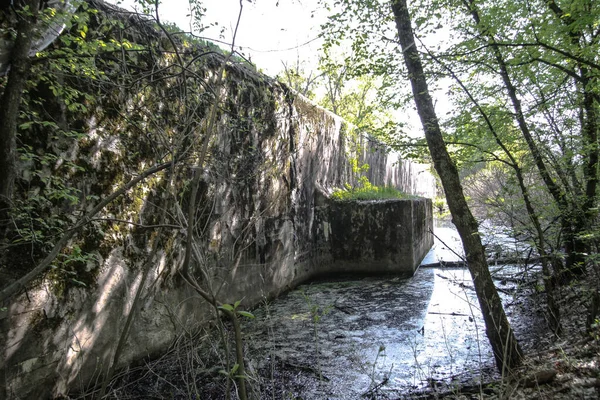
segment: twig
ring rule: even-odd
[[[306,365],[295,364],[291,362],[287,361],[284,363],[290,367],[315,374],[315,375],[321,379],[326,381],[330,381],[330,378],[329,378],[321,373],[316,369],[313,367]]]
[[[90,222],[96,221],[107,222],[113,222],[122,223],[134,226],[139,228],[146,229],[161,228],[165,228],[182,229],[182,225],[167,224],[145,225],[146,224],[136,223],[131,221],[115,218],[91,218]]]
[[[433,236],[445,246],[461,260],[465,263],[466,266],[467,261],[464,257],[456,252],[448,245],[438,236],[434,233],[432,229],[430,227],[429,231]]]
[[[377,393],[381,387],[385,386],[389,381],[389,377],[385,376],[382,381],[361,395],[361,397],[370,397]]]
[[[453,312],[449,313],[439,312],[428,312],[428,314],[439,315],[459,316],[462,317],[471,317],[470,315],[466,314],[459,313]]]

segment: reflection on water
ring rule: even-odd
[[[478,376],[482,366],[491,367],[493,361],[468,272],[463,269],[444,270],[435,268],[420,268],[412,278],[370,278],[332,282],[321,282],[304,285],[255,312],[257,319],[245,322],[250,370],[263,377],[267,374],[273,380],[272,385],[279,388],[276,398],[289,395],[300,396],[304,399],[340,399],[357,398],[375,389],[381,394],[397,394],[428,385],[466,379]],[[290,374],[273,374],[278,369],[287,370]]]

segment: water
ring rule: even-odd
[[[353,278],[306,284],[255,311],[256,320],[245,322],[244,333],[247,339],[249,368],[261,383],[262,398],[336,399],[373,398],[396,398],[412,391],[434,386],[449,386],[459,383],[473,384],[494,374],[494,362],[469,272],[464,268],[421,267],[412,278]],[[462,245],[455,230],[448,227],[436,227],[436,240],[434,246],[421,265],[435,265],[441,261],[451,262],[461,260],[463,254]],[[492,269],[500,277],[513,275],[519,268],[506,266]],[[505,290],[500,294],[504,301],[511,301],[511,284],[496,283]]]
[[[312,283],[304,285],[255,311],[256,319],[244,323],[249,371],[261,382],[262,398],[351,399],[363,397],[390,398],[432,385],[451,385],[455,382],[471,382],[493,370],[493,359],[468,271],[464,269],[420,268],[412,278],[366,278]],[[439,233],[441,239],[425,261],[439,260],[456,261],[460,254],[460,241],[456,242],[453,231]]]
[[[335,280],[308,283],[254,310],[255,319],[242,318],[246,366],[251,397],[262,399],[387,399],[410,398],[410,393],[432,387],[444,390],[458,384],[475,384],[495,376],[493,359],[469,274],[465,268],[430,267],[420,267],[412,278],[387,277],[371,278],[341,277]],[[224,399],[227,385],[224,377],[222,353],[219,340],[209,333],[206,340],[182,341],[172,352],[122,379],[114,393],[120,398],[136,399],[159,398],[188,399],[199,393],[201,398]],[[543,323],[525,299],[512,297],[515,273],[524,273],[520,266],[493,267],[493,273],[505,304],[509,318],[519,337],[540,337],[532,327]],[[423,265],[439,265],[440,261],[452,262],[462,259],[462,247],[456,231],[450,228],[436,227],[436,239],[434,248],[423,261]]]
[[[454,381],[468,381],[479,376],[483,367],[488,373],[493,364],[492,354],[485,337],[482,319],[474,297],[468,273],[465,269],[443,270],[436,268],[422,268],[410,279],[366,279],[334,282],[323,282],[304,285],[255,312],[256,319],[244,325],[250,369],[263,376],[274,369],[281,369],[292,372],[273,384],[281,389],[280,395],[300,396],[304,399],[339,399],[358,398],[383,382],[378,393],[397,394],[435,384],[450,384]]]

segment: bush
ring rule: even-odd
[[[361,187],[348,187],[345,189],[336,189],[332,194],[331,198],[336,201],[368,200],[402,199],[409,199],[414,197],[404,193],[393,187],[386,186],[380,187],[369,184]]]

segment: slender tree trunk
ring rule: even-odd
[[[576,62],[580,78],[574,82],[581,89],[581,136],[584,140],[585,144],[582,149],[584,162],[583,167],[583,175],[585,186],[583,201],[575,200],[573,205],[572,228],[573,234],[571,238],[572,251],[568,253],[566,269],[578,275],[585,273],[585,254],[589,253],[591,245],[580,238],[580,233],[590,228],[590,223],[595,217],[596,212],[595,208],[599,178],[598,166],[600,157],[600,147],[598,141],[599,124],[598,119],[598,106],[594,89],[597,85],[597,79],[582,62]],[[582,43],[584,33],[579,29],[575,19],[558,6],[555,0],[548,0],[547,5],[557,18],[557,22],[561,23],[570,29],[568,33],[571,43],[583,54],[585,49]]]
[[[596,104],[596,95],[593,91],[597,84],[598,78],[593,74],[589,70],[581,61],[577,63],[580,79],[576,80],[575,84],[580,86],[582,94],[582,136],[586,142],[583,151],[585,155],[585,162],[583,170],[585,182],[585,199],[583,207],[584,213],[588,214],[589,210],[594,207],[596,201],[599,179],[600,146],[598,142],[598,132],[599,128],[598,113],[598,104]],[[559,22],[563,24],[567,27],[577,27],[576,22],[572,16],[562,10],[555,0],[549,0],[547,4],[549,8],[554,14]],[[584,53],[585,48],[582,42],[584,35],[578,28],[569,30],[569,36],[572,44],[577,48],[579,52]]]
[[[0,215],[4,214],[11,203],[16,175],[16,164],[17,154],[16,137],[19,111],[22,95],[29,73],[30,63],[29,52],[32,46],[34,29],[41,0],[27,0],[26,5],[30,10],[20,15],[15,42],[11,54],[11,64],[7,83],[0,101]]]
[[[523,354],[505,314],[500,298],[490,275],[478,230],[478,225],[467,204],[459,178],[458,172],[447,151],[441,132],[438,120],[428,88],[421,61],[416,47],[406,0],[392,0],[392,7],[398,31],[398,35],[412,88],[414,98],[435,168],[442,182],[453,221],[457,228],[465,249],[468,265],[486,326],[486,333],[492,347],[498,369],[502,371],[518,366],[521,362]]]

